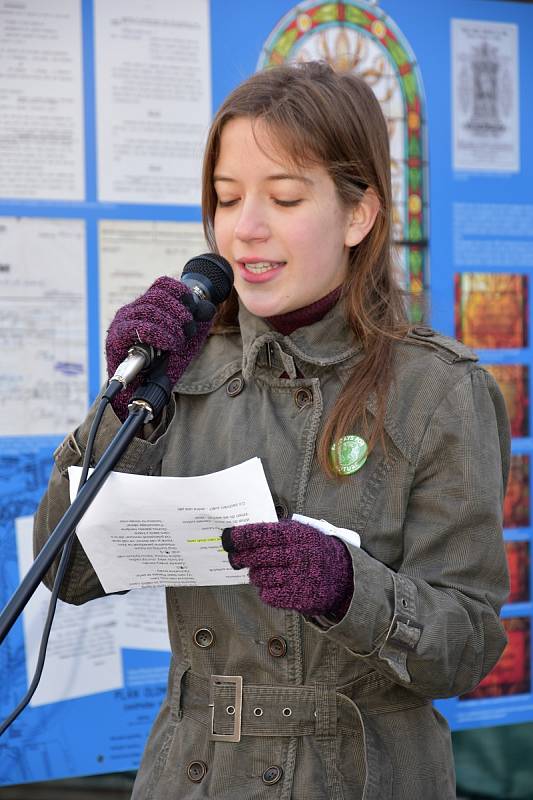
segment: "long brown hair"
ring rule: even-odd
[[[337,73],[323,62],[311,62],[300,65],[275,67],[255,74],[238,86],[225,100],[215,117],[210,130],[204,158],[202,203],[205,235],[210,247],[215,250],[214,221],[217,203],[213,177],[220,150],[220,139],[224,125],[231,119],[245,117],[264,125],[290,162],[299,166],[312,164],[323,166],[334,182],[340,201],[349,208],[358,204],[369,187],[379,198],[380,209],[372,229],[362,241],[350,250],[349,274],[342,291],[345,316],[362,348],[362,358],[343,387],[325,424],[318,450],[321,465],[329,476],[338,474],[330,460],[330,445],[352,431],[356,420],[361,422],[360,432],[367,437],[370,450],[379,438],[383,441],[387,391],[392,379],[392,353],[394,340],[402,337],[408,327],[402,293],[397,285],[391,247],[392,203],[388,130],[379,103],[369,86],[355,75]],[[234,292],[218,311],[214,332],[222,332],[237,324],[237,297]],[[371,397],[376,398],[375,415],[369,419],[367,404]]]

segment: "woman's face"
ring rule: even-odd
[[[353,209],[347,209],[340,203],[332,180],[323,167],[312,166],[302,169],[289,166],[282,147],[272,139],[260,122],[255,124],[255,138],[249,118],[237,118],[228,122],[222,130],[219,157],[215,167],[214,183],[218,199],[214,224],[216,243],[220,252],[233,266],[236,290],[250,313],[263,317],[281,314],[306,306],[323,297],[343,283],[347,274],[349,247],[354,244]]]

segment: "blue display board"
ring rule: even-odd
[[[410,284],[428,288],[429,308],[427,318],[436,328],[471,344],[505,387],[514,427],[511,501],[506,505],[506,538],[513,581],[511,600],[502,610],[511,642],[499,669],[474,696],[436,703],[455,729],[532,720],[531,656],[532,580],[529,562],[531,549],[530,460],[533,447],[529,415],[533,376],[529,282],[533,267],[533,140],[529,136],[533,113],[527,94],[533,69],[533,9],[525,5],[484,0],[384,1],[378,5],[366,2],[293,4],[284,0],[253,4],[244,0],[210,0],[210,70],[213,109],[217,107],[229,91],[277,49],[280,33],[290,26],[307,36],[318,19],[331,49],[340,30],[362,37],[406,73],[416,74],[420,120],[404,116],[409,130],[421,124],[419,166],[421,177],[418,209],[404,180],[398,227],[404,226],[405,268]],[[124,686],[120,689],[28,709],[0,741],[0,785],[136,768],[148,731],[164,694],[168,652],[123,649]],[[100,316],[102,247],[99,238],[102,221],[199,222],[201,217],[198,203],[101,201],[98,188],[98,168],[95,15],[99,7],[90,0],[81,0],[84,199],[77,200],[0,197],[0,219],[39,218],[82,221],[84,231],[88,357],[87,404],[96,396],[102,377],[102,324]],[[59,432],[49,435],[0,437],[0,605],[8,600],[19,580],[15,539],[15,519],[33,514],[47,483],[53,449],[62,438]],[[509,141],[493,150],[494,169],[487,168],[487,136],[479,117],[474,118],[463,141],[457,133],[457,115],[466,114],[476,99],[466,89],[468,70],[504,69],[509,82],[514,80],[513,51],[516,55],[516,130],[509,124]],[[27,683],[22,626],[17,624],[0,650],[0,717],[7,715],[25,692]],[[494,51],[482,49],[489,22],[499,38],[515,30],[505,61]],[[319,47],[318,40],[295,38],[292,47]],[[452,24],[452,20],[481,22],[481,33],[468,24]],[[483,92],[485,114],[491,102],[490,87]],[[383,33],[383,26],[397,36],[394,42]],[[419,228],[409,227],[418,215],[422,221]],[[358,70],[357,52],[353,53],[352,69]],[[138,678],[144,668],[150,678],[143,682]],[[454,85],[454,71],[463,69]],[[0,266],[7,258],[0,250]],[[411,254],[422,252],[422,262]]]

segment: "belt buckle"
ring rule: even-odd
[[[242,676],[211,675],[209,681],[209,706],[211,709],[210,740],[216,741],[239,742],[241,738],[242,708],[242,697],[243,681]],[[215,696],[215,685],[224,685],[227,684],[235,686],[235,695],[234,706],[235,710],[234,719],[234,730],[232,734],[218,734],[214,732]]]

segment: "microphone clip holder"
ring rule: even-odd
[[[127,408],[131,411],[136,408],[142,408],[146,410],[147,414],[144,422],[147,423],[158,417],[164,407],[170,399],[171,389],[170,381],[166,372],[168,363],[168,354],[154,362],[153,366],[149,370],[147,377],[148,379],[139,386],[132,398]]]

